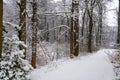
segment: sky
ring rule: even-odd
[[[106,20],[108,25],[111,26],[117,26],[117,15],[116,17],[117,14],[115,10],[110,10],[112,11],[108,11],[106,14],[107,19]],[[118,0],[112,0],[112,2],[108,3],[107,8],[108,6],[107,10],[114,9],[118,9]],[[54,0],[55,2],[60,1],[62,0]]]
[[[12,1],[8,0],[2,0],[6,3],[10,3]]]
[[[107,24],[110,26],[116,26],[117,24],[117,15],[116,17],[117,14],[115,10],[114,11],[112,10],[113,11],[109,11],[105,14],[107,14],[106,18],[107,17],[106,21],[107,19]],[[112,0],[112,2],[108,3],[107,8],[108,6],[107,10],[114,9],[118,8],[118,0]],[[5,3],[10,3],[12,1],[10,0],[4,0]],[[63,1],[61,0],[54,0],[55,2],[59,1]]]
[[[54,0],[55,2],[60,1],[62,0]]]
[[[107,24],[110,26],[117,26],[117,16],[115,15],[117,15],[116,11],[118,8],[118,0],[113,0],[112,2],[108,3],[107,8],[108,6],[107,10],[113,9],[117,9],[116,10],[112,10],[107,12]]]

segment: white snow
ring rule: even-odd
[[[3,2],[8,4],[12,3],[12,0],[3,0]]]
[[[62,0],[54,0],[55,2],[60,1]]]
[[[115,78],[115,74],[113,70],[113,66],[110,62],[109,58],[107,54],[113,54],[114,52],[114,50],[104,49],[102,50],[101,50],[95,53],[91,54],[90,55],[78,58],[69,60],[60,60],[53,62],[53,63],[43,67],[40,69],[36,69],[32,72],[31,72],[29,76],[31,79],[32,80],[113,80]]]

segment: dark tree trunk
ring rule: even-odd
[[[89,31],[88,38],[88,52],[90,52],[91,54],[92,50],[92,42],[93,38],[92,40],[93,34],[93,11],[91,10],[87,10],[89,18],[89,29],[88,33]]]
[[[21,30],[19,32],[19,37],[22,42],[23,40],[26,45],[26,0],[21,0],[19,7],[20,7],[20,24]],[[25,49],[25,52],[24,53],[25,57],[23,58],[26,58],[26,49],[22,46],[20,46],[20,49]]]
[[[46,41],[50,42],[49,41],[49,31],[46,33]],[[47,22],[46,21],[46,26],[48,31],[49,29],[49,26]]]
[[[117,44],[120,44],[120,0],[119,1],[119,5],[118,18],[118,31],[117,40]]]
[[[3,42],[2,35],[3,37],[2,33],[3,21],[2,23],[3,19],[3,0],[0,0],[0,59],[2,56],[2,40]]]
[[[55,28],[53,34],[54,32],[54,37],[53,35],[54,39],[53,39],[55,43],[56,39],[56,32],[55,34],[56,30]],[[52,22],[53,24],[53,29],[55,26],[55,18],[54,17]],[[55,17],[56,17],[56,16],[55,15]]]
[[[89,29],[88,42],[88,50],[91,54],[92,50],[92,39],[93,27],[93,21],[91,16],[89,23]]]
[[[36,60],[37,46],[37,0],[33,0],[33,5],[32,3],[33,10],[32,23],[32,28],[33,32],[32,39],[32,57],[31,64],[35,69],[36,67]]]
[[[99,43],[101,47],[102,39],[102,8],[101,6],[100,13],[100,18],[99,16],[100,21],[99,28],[100,26],[100,30],[99,33],[100,31],[99,36]]]
[[[74,35],[75,33],[75,37],[74,41],[75,39],[74,44],[74,50],[75,48],[74,52],[75,50],[74,55],[77,56],[78,56],[79,52],[79,18],[77,18],[75,22],[75,26],[74,27],[75,31]]]
[[[71,14],[71,20],[70,33],[70,56],[72,59],[73,55],[73,17]],[[72,14],[73,14],[74,10],[72,6],[71,13]],[[73,2],[72,1],[72,5],[73,7]]]
[[[72,12],[71,19],[71,24],[70,37],[70,57],[72,58],[74,56],[78,56],[79,52],[79,1],[75,0],[72,0],[72,5],[71,14]],[[75,14],[75,15],[74,16],[74,14]]]
[[[92,1],[86,0],[85,1],[87,13],[89,20],[89,24],[88,28],[89,26],[88,35],[88,52],[92,53],[92,48],[93,46],[92,47],[93,41],[93,29],[94,25],[93,20],[93,11],[94,7],[93,7],[95,4],[96,0],[90,0]]]

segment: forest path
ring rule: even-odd
[[[99,50],[99,51],[93,54],[91,54],[87,56],[82,57],[78,59],[66,60],[67,61],[61,60],[60,60],[53,62],[53,63],[46,66],[40,69],[37,69],[33,71],[30,75],[30,78],[33,80],[112,80],[116,77],[115,76],[113,69],[113,65],[110,62],[109,57],[108,59],[108,54],[114,54],[112,53],[116,50],[108,49],[102,49],[104,50]]]

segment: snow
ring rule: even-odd
[[[3,2],[9,4],[13,2],[10,0],[3,0]]]
[[[113,70],[113,66],[110,62],[108,55],[109,53],[109,55],[113,54],[115,50],[114,50],[105,49],[101,50],[95,53],[91,54],[87,56],[82,57],[74,59],[65,60],[61,60],[55,61],[52,63],[43,67],[40,69],[36,69],[32,72],[31,72],[29,76],[31,79],[32,80],[113,80],[115,78],[115,74]]]
[[[62,0],[54,0],[55,2],[60,1]]]
[[[113,0],[107,4],[107,11],[108,11],[106,15],[107,15],[107,19],[105,20],[107,20],[107,24],[110,26],[114,26],[112,27],[117,26],[117,19],[116,14],[117,16],[116,10],[117,12],[119,4],[118,0]],[[113,4],[114,4],[114,5],[113,6]],[[111,10],[112,9],[114,10]],[[110,11],[109,12],[109,10],[110,10]]]
[[[19,25],[11,23],[12,22],[3,21],[4,24],[6,24],[10,25],[18,30],[22,29],[21,28],[20,26],[19,28]]]
[[[23,59],[24,55],[23,56],[24,50],[20,50],[19,48],[19,44],[20,45],[24,44],[20,41],[19,40],[18,36],[17,35],[13,35],[13,36],[12,38],[6,37],[4,38],[3,47],[4,45],[3,51],[2,58],[0,58],[0,80],[28,80],[27,74],[33,69],[29,62],[28,61]]]

